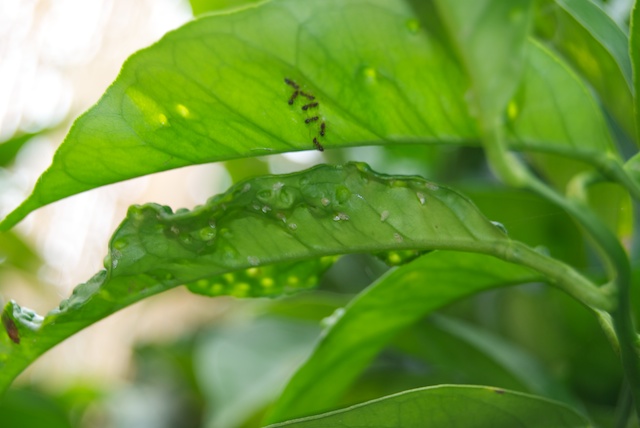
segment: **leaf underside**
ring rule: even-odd
[[[120,309],[151,295],[184,284],[200,294],[245,297],[277,296],[315,286],[319,275],[331,264],[336,254],[388,251],[388,258],[400,264],[404,257],[416,257],[410,250],[451,249],[488,253],[510,242],[506,234],[485,218],[469,200],[454,191],[417,177],[401,177],[376,174],[363,164],[354,163],[343,166],[321,165],[300,173],[255,178],[239,184],[194,210],[180,210],[173,213],[170,208],[152,204],[131,207],[128,214],[111,239],[104,270],[74,290],[73,295],[44,318],[10,301],[2,314],[7,335],[0,335],[0,386],[5,387],[23,369],[46,350],[78,331]]]

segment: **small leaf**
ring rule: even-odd
[[[412,390],[374,400],[345,409],[325,414],[268,426],[268,428],[287,427],[312,428],[339,427],[415,427],[434,428],[449,427],[453,428],[474,427],[510,428],[514,427],[531,428],[586,428],[592,426],[586,419],[567,406],[542,398],[506,390],[488,387],[468,386],[439,386]]]
[[[502,115],[520,80],[526,56],[527,38],[531,26],[533,0],[514,0],[506,2],[499,0],[487,0],[470,2],[463,0],[437,0],[436,4],[451,37],[455,43],[462,62],[472,83],[473,97],[472,108],[478,109],[481,117],[492,119]]]
[[[207,399],[206,413],[204,426],[215,427],[239,427],[275,398],[294,369],[308,354],[319,332],[317,324],[269,317],[261,317],[248,324],[246,323],[219,326],[209,333],[199,335],[193,357],[195,374],[200,388]]]

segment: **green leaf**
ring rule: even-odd
[[[274,407],[269,417],[270,422],[280,421],[325,411],[337,401],[351,383],[376,355],[397,333],[415,322],[426,314],[447,304],[483,290],[534,281],[539,277],[527,269],[482,255],[445,252],[434,252],[393,271],[383,277],[362,293],[343,310],[336,312],[333,324],[327,330],[311,356],[296,373]]]
[[[567,406],[538,397],[495,388],[472,386],[438,386],[407,391],[326,414],[269,426],[269,428],[284,427],[319,428],[339,426],[377,427],[476,427],[485,426],[509,428],[513,427],[534,428],[580,428],[592,426],[586,419]]]
[[[507,2],[499,0],[486,0],[470,2],[463,0],[436,0],[436,4],[451,37],[454,41],[466,70],[471,80],[474,93],[472,107],[478,109],[481,117],[492,119],[501,116],[519,82],[525,61],[525,50],[532,17],[532,0],[514,0]]]
[[[0,228],[9,228],[36,208],[79,192],[134,177],[187,165],[291,151],[315,149],[314,136],[326,148],[374,144],[416,143],[477,144],[479,139],[476,121],[469,113],[466,98],[470,83],[456,59],[449,53],[449,43],[441,32],[435,15],[400,0],[353,0],[347,3],[337,0],[283,0],[269,2],[230,13],[203,17],[168,34],[158,43],[133,55],[124,65],[121,74],[97,104],[77,120],[29,198],[0,223]],[[511,148],[559,152],[598,163],[611,143],[606,125],[590,93],[568,69],[535,43],[529,50],[537,51],[528,61],[518,98],[508,106]],[[284,82],[288,77],[319,102],[317,110],[301,110],[306,98],[298,96],[293,105],[287,104],[295,89]],[[320,122],[325,121],[325,137],[320,136]],[[305,119],[318,115],[318,121],[305,124]]]
[[[522,348],[485,329],[448,317],[434,315],[429,320],[437,328],[473,347],[476,351],[484,355],[499,365],[505,372],[509,373],[516,379],[521,382],[528,392],[543,396],[575,405],[575,401],[564,386],[553,378],[545,366],[537,359]]]
[[[0,414],[2,414],[2,421],[3,427],[9,428],[22,427],[28,428],[33,427],[70,428],[74,426],[70,421],[69,413],[62,407],[60,402],[53,397],[36,390],[24,389],[15,389],[2,396],[0,403]]]
[[[633,82],[635,97],[635,102],[634,106],[636,131],[640,133],[640,27],[640,3],[636,0],[631,17],[630,32],[630,54],[632,63],[633,75]]]
[[[561,59],[539,43],[532,41],[528,51],[528,62],[524,74],[523,81],[508,106],[507,113],[509,121],[507,125],[510,137],[518,141],[520,149],[535,151],[555,153],[584,160],[597,164],[596,155],[616,154],[609,131],[595,99],[590,95],[589,90]],[[565,113],[571,111],[570,116]]]
[[[300,269],[301,275],[289,275],[284,282],[276,282],[268,265],[283,263],[294,271],[300,267],[295,262],[320,258],[305,265],[321,270],[327,267],[333,255],[362,252],[396,251],[401,260],[403,250],[449,249],[485,253],[534,268],[550,278],[552,282],[591,308],[603,310],[610,309],[610,298],[594,285],[569,267],[510,240],[501,227],[487,220],[470,201],[454,191],[417,177],[388,176],[374,173],[365,164],[353,163],[342,166],[321,165],[306,171],[287,175],[258,177],[239,184],[191,211],[184,209],[173,213],[170,208],[152,204],[131,207],[126,218],[112,237],[104,270],[74,290],[73,295],[44,318],[10,301],[1,316],[7,335],[0,335],[0,389],[5,388],[15,376],[43,352],[76,332],[122,308],[149,296],[179,285],[194,283],[198,291],[210,295],[226,294],[241,297],[277,296],[314,286],[319,272]]]
[[[635,135],[633,115],[632,70],[628,49],[628,38],[613,20],[594,2],[582,0],[558,0],[545,2],[539,7],[536,22],[537,33],[556,49],[591,85],[597,92],[600,98],[613,115],[630,135]]]
[[[258,2],[260,0],[191,0],[189,1],[192,11],[195,16],[203,14],[208,12],[221,11],[227,9],[231,9],[247,5]]]
[[[25,367],[46,350],[78,331],[120,309],[149,296],[182,284],[190,284],[191,289],[210,295],[226,294],[241,297],[276,296],[314,286],[320,271],[328,266],[334,254],[440,248],[453,248],[470,251],[508,253],[503,246],[510,245],[507,236],[479,213],[470,201],[453,191],[417,177],[395,177],[373,173],[364,164],[349,164],[345,166],[320,166],[295,174],[254,178],[231,188],[228,192],[212,198],[203,206],[174,213],[168,208],[152,204],[132,207],[111,240],[104,270],[74,290],[73,295],[44,318],[12,302],[7,305],[2,316],[7,334],[0,335],[0,388],[4,388]],[[268,266],[284,262],[288,268],[285,276],[279,269]]]
[[[5,167],[11,163],[14,159],[17,154],[24,145],[31,139],[36,136],[40,135],[43,132],[39,132],[35,133],[27,133],[11,137],[11,138],[7,140],[0,143],[0,167]]]

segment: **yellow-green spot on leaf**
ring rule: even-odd
[[[233,283],[235,279],[235,278],[234,274],[230,273],[226,273],[222,275],[223,279],[229,284]]]
[[[393,252],[388,255],[388,260],[389,264],[393,265],[397,265],[401,263],[402,262],[402,258],[401,257],[398,253],[394,252]]]
[[[365,78],[369,81],[375,81],[377,78],[377,72],[375,68],[369,67],[367,67],[363,69],[363,74]]]
[[[176,112],[181,116],[185,118],[189,117],[190,113],[189,109],[185,106],[182,104],[177,104],[176,107]]]
[[[325,256],[320,258],[320,262],[323,267],[327,267],[332,265],[339,257],[337,256]]]
[[[210,282],[206,279],[201,279],[196,282],[197,286],[202,287],[206,287],[209,283]]]
[[[259,275],[260,274],[260,270],[261,269],[253,267],[255,268],[250,268],[246,270],[246,273],[248,277],[255,277]]]
[[[512,100],[513,101],[510,101],[507,107],[507,115],[510,120],[514,120],[517,118],[519,111],[518,106],[516,102]]]
[[[292,276],[294,275],[287,277],[287,284],[293,286],[297,285],[299,282],[299,278],[296,276]]]
[[[148,123],[155,127],[166,126],[169,124],[168,118],[161,107],[150,97],[135,87],[129,87],[127,90],[127,95],[140,111]]]
[[[348,201],[351,196],[351,192],[347,187],[343,186],[339,186],[336,190],[336,198],[339,203],[344,203]]]
[[[225,288],[222,284],[218,283],[214,283],[211,287],[210,292],[215,295],[216,294],[222,294]]]
[[[231,293],[230,294],[235,297],[244,297],[248,296],[249,292],[251,289],[250,285],[246,283],[239,283],[234,286],[234,287]]]
[[[274,281],[273,279],[269,277],[264,277],[266,278],[261,279],[260,283],[263,287],[268,288],[269,288],[273,287],[274,283]]]

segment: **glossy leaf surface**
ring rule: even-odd
[[[526,428],[583,428],[591,426],[588,421],[568,407],[542,398],[489,387],[463,386],[439,386],[408,391],[358,405],[339,411],[269,426],[269,428],[284,427],[315,428],[334,427],[387,427],[391,428],[408,427],[474,427],[489,426],[497,428],[521,427]]]
[[[390,251],[389,257],[400,263],[406,250],[443,248],[482,252],[503,251],[509,240],[502,230],[484,218],[471,202],[456,192],[416,177],[399,177],[376,174],[362,164],[350,164],[343,166],[318,166],[302,173],[255,178],[234,186],[226,193],[212,198],[203,206],[174,213],[168,208],[152,204],[133,207],[112,238],[104,270],[74,290],[74,294],[44,318],[11,302],[5,308],[2,318],[6,334],[0,335],[0,386],[5,387],[25,367],[46,350],[78,331],[120,309],[149,296],[179,285],[188,284],[202,294],[244,297],[276,296],[310,287],[317,283],[317,275],[331,263],[333,255],[346,253]]]

